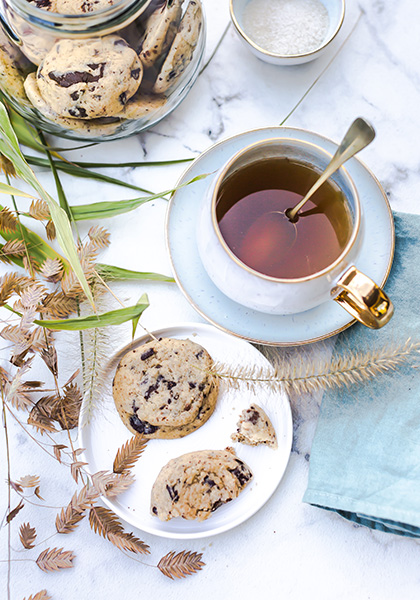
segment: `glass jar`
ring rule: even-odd
[[[0,12],[0,89],[7,103],[31,123],[50,133],[75,140],[105,141],[127,137],[151,127],[167,115],[184,99],[198,75],[203,55],[205,42],[205,20],[200,0],[2,0],[3,6]]]

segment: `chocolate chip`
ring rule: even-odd
[[[252,474],[251,474],[247,471],[244,469],[244,465],[242,462],[239,466],[234,469],[229,469],[229,470],[238,480],[241,486],[243,486],[252,478]],[[236,461],[239,462],[241,461]]]
[[[248,413],[250,413],[249,418],[248,416],[247,421],[255,425],[258,422],[259,418],[260,415],[259,415],[258,411],[254,410],[249,410]]]
[[[155,506],[152,507],[152,512],[156,515],[158,514],[157,507]]]
[[[70,95],[71,99],[75,101],[77,101],[78,100],[80,95],[79,91],[76,91],[71,94]]]
[[[134,80],[138,80],[139,78],[140,72],[140,68],[136,68],[136,69],[131,70],[131,76]]]
[[[153,348],[149,348],[147,351],[142,354],[141,355],[141,360],[146,360],[151,357],[151,356],[155,354],[155,350]]]
[[[119,99],[122,105],[124,106],[127,102],[127,96],[126,92],[124,92],[120,94]]]
[[[166,383],[168,390],[170,390],[178,384],[174,381],[166,381]]]
[[[205,389],[206,385],[205,383],[200,383],[202,384],[199,384],[198,388],[201,392],[202,391]]]
[[[155,383],[150,386],[146,391],[144,395],[144,397],[147,401],[150,397],[150,395],[158,390],[160,383],[160,382],[163,378],[163,376],[159,374],[157,378]]]
[[[57,74],[56,72],[49,72],[48,77],[57,83],[61,87],[67,88],[78,83],[84,83],[97,82],[103,75],[103,68],[98,75],[94,75],[88,72],[84,71],[83,72],[79,71],[69,72],[61,74]]]
[[[68,110],[70,116],[77,118],[85,118],[87,117],[87,113],[85,109],[82,107],[76,107]]]
[[[166,488],[169,494],[171,499],[174,503],[178,502],[179,498],[179,494],[177,490],[174,487],[167,485],[166,484]]]
[[[158,429],[158,427],[151,424],[145,421],[141,421],[135,414],[130,417],[130,424],[133,429],[140,433],[147,435],[155,433]]]
[[[203,481],[205,483],[211,488],[215,485],[215,482],[207,475],[206,475]]]
[[[223,501],[219,500],[217,500],[213,505],[211,509],[211,512],[213,512],[223,504]]]
[[[195,355],[198,360],[203,354],[203,349],[202,349],[197,353]]]
[[[196,388],[196,383],[190,382],[189,381],[189,385],[190,389],[192,389]]]

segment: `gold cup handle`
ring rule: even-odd
[[[393,304],[385,293],[375,282],[352,266],[343,274],[337,283],[335,290],[341,290],[334,299],[338,303],[354,317],[363,324],[370,328],[378,329],[384,326],[392,317],[394,310]]]

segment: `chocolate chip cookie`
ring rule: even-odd
[[[132,433],[142,433],[147,438],[157,438],[170,439],[182,437],[196,430],[206,422],[213,412],[216,404],[219,386],[218,381],[209,371],[213,363],[212,359],[206,350],[191,340],[181,340],[165,338],[158,341],[151,341],[124,355],[117,368],[113,383],[113,395],[116,407],[124,423]]]
[[[241,443],[253,446],[264,444],[276,449],[277,447],[277,441],[274,428],[268,416],[262,408],[256,404],[251,404],[249,408],[243,411],[237,425],[237,431],[231,437],[233,441],[237,441]]]
[[[185,70],[192,59],[199,36],[202,23],[202,11],[201,4],[194,0],[190,0],[184,15],[183,16],[176,35],[154,85],[153,90],[154,93],[164,93],[175,83]]]
[[[249,467],[236,456],[232,447],[224,450],[205,450],[188,453],[169,461],[161,470],[153,486],[151,496],[151,512],[164,522],[176,517],[191,520],[196,519],[202,521],[210,517],[213,512],[222,505],[236,498],[252,478],[252,473]]]
[[[160,57],[168,50],[172,43],[178,30],[178,26],[181,18],[182,11],[181,6],[183,0],[167,0],[163,6],[154,11],[147,21],[145,34],[142,43],[140,58],[145,69],[150,68],[155,62]]]
[[[37,73],[37,83],[41,97],[54,113],[62,117],[88,119],[113,116],[120,112],[137,90],[140,84],[143,71],[141,63],[136,54],[121,37],[112,35],[101,38],[82,40],[65,39],[56,42],[39,67]]]

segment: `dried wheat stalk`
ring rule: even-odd
[[[78,494],[77,491],[73,496],[68,506],[57,515],[56,520],[56,528],[58,533],[65,534],[69,533],[75,529],[80,521],[84,518],[86,510],[90,509],[97,498],[99,494],[95,488],[91,486],[85,485]]]
[[[145,449],[147,443],[142,434],[138,435],[135,435],[120,448],[118,450],[113,465],[113,472],[120,474],[124,473],[132,468]]]
[[[394,371],[403,364],[414,364],[419,360],[420,344],[409,339],[403,342],[396,342],[381,348],[353,351],[348,350],[335,356],[331,361],[313,359],[309,361],[301,360],[290,362],[279,357],[276,364],[272,367],[262,367],[248,366],[230,367],[221,363],[215,363],[211,371],[213,375],[227,382],[231,387],[238,388],[242,383],[249,389],[255,392],[262,386],[277,392],[282,387],[288,391],[299,394],[341,387],[364,382],[374,377],[387,372]]]
[[[23,523],[20,528],[19,533],[20,540],[25,549],[31,549],[34,547],[34,543],[37,535],[36,533],[36,529],[31,527],[29,523]]]
[[[128,551],[139,554],[150,554],[149,546],[137,538],[131,533],[126,533],[118,519],[117,515],[110,510],[100,506],[97,506],[90,509],[89,516],[89,522],[91,527],[94,532],[108,540],[119,549]]]
[[[184,578],[189,575],[193,574],[202,569],[205,564],[202,560],[202,554],[200,553],[185,551],[180,552],[176,554],[173,550],[163,557],[159,562],[157,566],[162,573],[171,579],[178,578]]]
[[[75,557],[71,551],[63,551],[62,547],[61,549],[53,548],[53,549],[47,548],[38,557],[35,562],[42,571],[47,572],[57,571],[58,570],[71,568],[74,566],[72,562]]]

